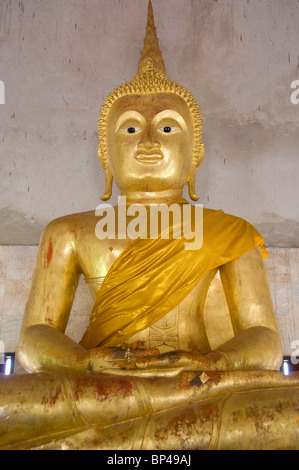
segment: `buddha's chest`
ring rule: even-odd
[[[167,314],[151,326],[139,332],[126,341],[126,345],[130,348],[140,347],[153,348],[158,348],[161,353],[178,350],[191,351],[198,351],[205,352],[209,350],[209,347],[202,318],[202,313],[199,306],[200,302],[198,297],[201,289],[195,288],[182,302]]]
[[[177,350],[208,352],[210,348],[204,323],[204,304],[207,292],[210,282],[211,275],[207,274],[198,284],[178,305],[148,328],[146,328],[127,339],[125,344],[118,345],[127,348],[158,348],[161,353]],[[95,301],[104,280],[105,276],[85,278],[85,282],[89,285]],[[138,296],[138,291],[131,295]],[[167,298],[168,293],[166,288],[165,297]]]
[[[161,353],[176,350],[208,352],[210,348],[206,333],[203,316],[205,299],[212,279],[214,274],[209,272],[178,305],[149,327],[135,334],[121,346],[148,348],[158,348]],[[91,290],[94,300],[96,299],[106,275],[116,260],[129,243],[127,240],[103,240],[100,245],[95,246],[89,252],[85,250],[85,256],[82,260],[82,266],[85,279]],[[167,282],[165,282],[165,298],[168,294],[167,287]],[[138,297],[138,291],[135,291],[133,295]]]

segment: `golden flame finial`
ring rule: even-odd
[[[159,46],[159,40],[157,36],[156,29],[154,22],[153,8],[151,1],[149,1],[148,8],[148,14],[146,30],[146,36],[144,42],[144,47],[141,56],[138,68],[138,73],[145,73],[150,71],[154,69],[160,73],[166,74],[165,66]]]

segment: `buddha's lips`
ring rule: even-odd
[[[164,158],[163,154],[159,152],[159,153],[156,152],[152,154],[140,153],[136,155],[135,154],[135,159],[140,162],[142,163],[149,164],[154,164],[159,162]]]

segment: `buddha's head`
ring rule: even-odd
[[[190,199],[197,200],[195,190],[196,174],[204,154],[204,146],[202,142],[202,123],[200,109],[195,99],[189,91],[168,79],[160,50],[154,24],[152,6],[149,2],[147,33],[137,75],[132,81],[119,87],[108,96],[102,108],[99,120],[99,140],[98,153],[105,173],[106,187],[102,200],[107,200],[111,197],[113,177],[122,194],[137,193],[158,193],[162,191],[182,191],[188,182]]]

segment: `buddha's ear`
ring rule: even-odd
[[[193,156],[193,159],[191,168],[187,183],[188,183],[188,191],[190,199],[194,201],[198,201],[199,199],[195,192],[196,192],[196,182],[197,172],[203,158],[205,148],[203,143],[201,143],[199,153]]]
[[[105,191],[104,195],[100,198],[101,200],[105,201],[109,200],[112,194],[113,182],[113,177],[109,167],[108,161],[103,158],[102,152],[100,144],[98,144],[98,156],[102,165],[103,171],[104,169],[105,179]]]

